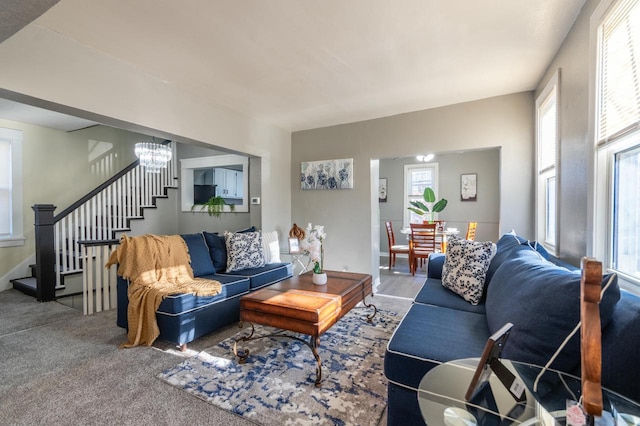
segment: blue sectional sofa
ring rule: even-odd
[[[427,278],[421,290],[389,341],[385,356],[384,369],[388,382],[388,425],[424,425],[417,400],[417,389],[422,378],[430,369],[444,362],[471,357],[480,357],[488,337],[508,321],[514,324],[510,337],[502,352],[503,358],[544,366],[579,321],[580,271],[575,267],[565,264],[514,233],[504,234],[497,243],[497,250],[487,270],[482,300],[475,306],[442,285],[442,271],[445,258],[443,254],[432,255],[429,260]],[[609,282],[610,275],[603,276],[603,287],[609,283],[600,304],[603,354],[602,385],[635,401],[640,401],[640,368],[636,358],[640,350],[640,298],[618,287],[617,278],[614,274]],[[579,332],[569,342],[550,367],[580,376]]]
[[[206,232],[181,235],[187,244],[195,277],[217,280],[222,283],[222,292],[216,295],[203,297],[190,294],[179,294],[165,297],[156,312],[156,318],[160,332],[159,339],[171,342],[186,348],[186,344],[225,325],[239,321],[240,297],[258,289],[286,279],[293,275],[293,265],[289,263],[275,262],[267,263],[263,267],[227,272],[227,254],[224,236]],[[128,281],[118,276],[117,291],[117,326],[128,328],[127,310],[128,306]]]

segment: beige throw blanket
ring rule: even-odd
[[[164,297],[168,295],[183,293],[192,293],[199,296],[215,295],[221,292],[221,283],[214,280],[194,278],[186,243],[179,235],[169,236],[147,235],[130,237],[123,235],[118,248],[113,251],[105,267],[118,263],[118,274],[130,282],[128,289],[128,342],[121,345],[121,347],[131,347],[141,345],[151,346],[159,334],[155,313]]]

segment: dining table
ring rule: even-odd
[[[437,229],[436,227],[436,238],[439,238],[441,242],[441,252],[444,253],[446,252],[447,244],[447,238],[454,235],[457,235],[461,232],[457,228],[453,228]],[[400,229],[400,233],[407,236],[407,240],[411,239],[411,227],[404,227]]]

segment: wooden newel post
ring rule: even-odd
[[[35,213],[35,240],[36,262],[36,272],[37,282],[36,297],[38,301],[45,302],[55,300],[55,288],[56,284],[55,269],[54,232],[54,213],[56,206],[49,204],[37,204],[31,207]]]
[[[602,263],[594,259],[583,257],[582,262],[581,293],[581,368],[583,407],[588,414],[595,416],[602,416],[603,402],[601,386],[601,370],[602,362],[601,339],[601,325],[599,308],[602,277]]]

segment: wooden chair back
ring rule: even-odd
[[[390,248],[395,245],[395,238],[392,225],[392,222],[386,220],[385,224],[388,240],[389,248]]]
[[[436,251],[436,223],[431,224],[411,224],[411,247],[413,251],[419,255],[427,255]]]
[[[435,222],[430,224],[410,224],[411,228],[410,253],[411,267],[412,273],[414,276],[418,266],[418,259],[420,259],[420,265],[422,265],[422,261],[428,258],[432,253],[436,252],[436,226]]]
[[[395,266],[396,258],[396,254],[410,254],[410,250],[408,245],[396,245],[396,243],[392,225],[391,221],[386,221],[385,225],[387,233],[389,248],[389,269]]]
[[[471,241],[475,240],[476,230],[477,226],[477,222],[469,222],[467,232],[465,238],[467,240],[471,240]]]

